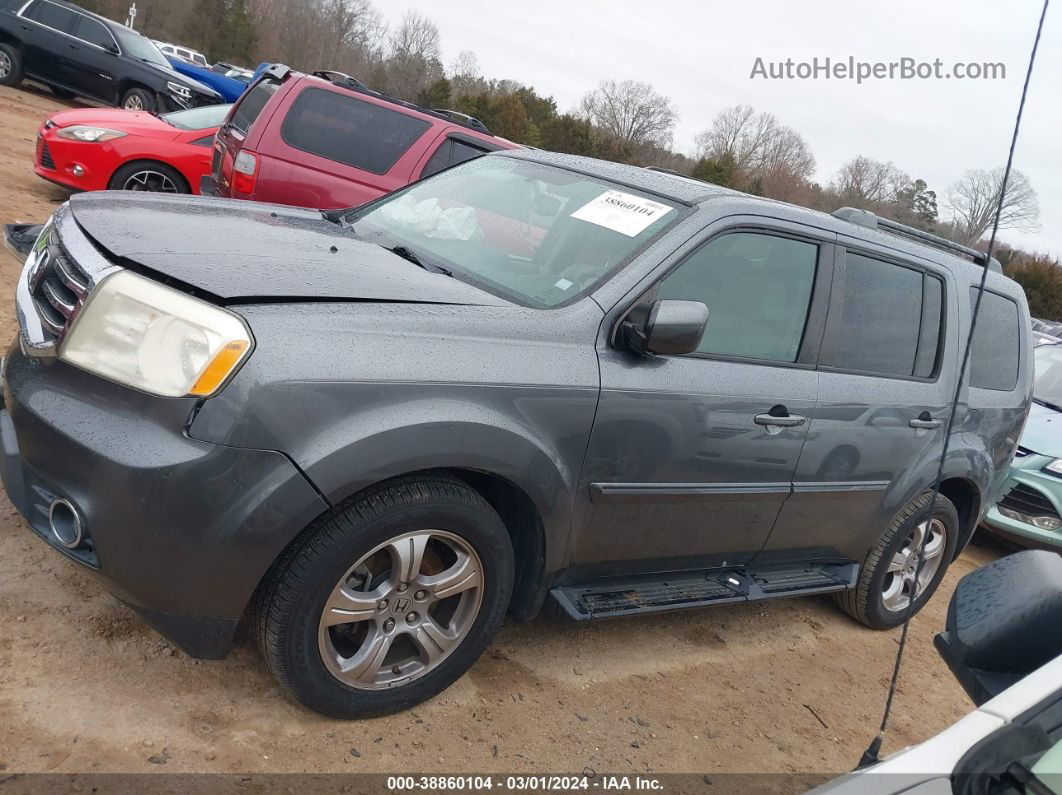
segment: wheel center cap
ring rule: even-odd
[[[412,605],[412,600],[408,597],[397,597],[392,601],[391,608],[391,613],[398,615],[406,613]]]

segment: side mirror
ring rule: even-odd
[[[630,318],[623,324],[625,340],[628,347],[644,355],[651,356],[658,354],[683,354],[695,351],[701,342],[708,323],[709,311],[706,305],[697,301],[663,299],[653,302],[643,323]]]
[[[105,50],[112,55],[116,56],[120,54],[120,51],[117,45],[113,43],[109,43],[104,45]]]
[[[1062,653],[1062,554],[1041,550],[1027,550],[1003,558],[966,575],[958,584],[950,600],[945,631],[934,638],[938,651],[972,700],[979,706]]]

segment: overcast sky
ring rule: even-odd
[[[729,105],[744,102],[771,113],[806,137],[817,160],[817,179],[825,181],[849,158],[859,154],[893,162],[914,178],[921,177],[938,193],[943,216],[947,189],[966,169],[1003,165],[1042,0],[898,0],[875,4],[821,0],[797,3],[786,0],[720,3],[668,0],[540,0],[520,4],[498,0],[389,0],[378,4],[393,25],[407,9],[416,9],[436,22],[441,32],[444,64],[449,68],[461,50],[475,51],[484,77],[515,79],[555,98],[561,111],[572,109],[587,91],[606,78],[645,80],[673,100],[680,115],[674,148],[689,154],[696,133],[709,126],[716,112]],[[1062,5],[1049,10],[1014,164],[1028,175],[1040,198],[1040,233],[1004,233],[1003,240],[1062,257]],[[756,56],[769,61],[854,58],[865,61],[893,61],[907,56],[923,62],[941,58],[948,70],[954,62],[1003,62],[1007,68],[1005,80],[890,80],[866,81],[749,79]]]

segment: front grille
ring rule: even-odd
[[[92,281],[67,253],[53,232],[46,247],[39,256],[30,275],[28,285],[35,309],[44,331],[52,336],[52,342],[56,343],[62,338],[70,321],[79,309],[88,293]]]
[[[1058,518],[1059,514],[1047,497],[1035,489],[1019,482],[999,503],[999,507],[1006,508],[1019,513],[1034,517],[1045,516]]]
[[[50,170],[55,170],[56,168],[53,158],[47,143],[42,137],[38,136],[37,143],[37,162],[43,168]]]

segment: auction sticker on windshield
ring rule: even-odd
[[[630,237],[635,237],[655,221],[672,210],[670,206],[641,197],[615,190],[608,190],[571,214],[572,218],[582,220],[620,233]]]

